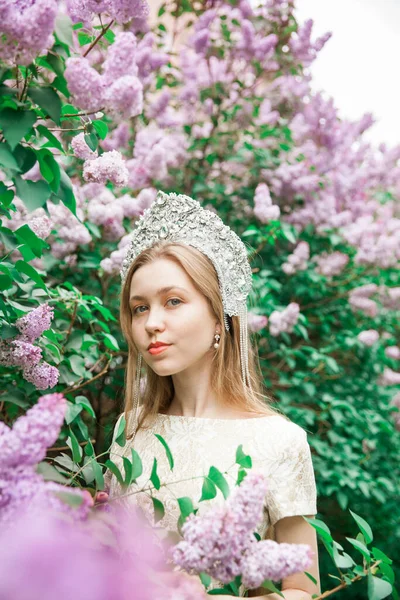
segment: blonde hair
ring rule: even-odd
[[[190,278],[196,289],[204,295],[217,319],[222,326],[219,347],[212,358],[211,385],[214,395],[227,405],[249,412],[267,416],[281,414],[270,405],[271,400],[263,391],[262,377],[258,357],[248,339],[248,363],[252,392],[244,387],[241,374],[239,317],[229,317],[230,331],[226,331],[224,324],[224,312],[217,274],[211,261],[197,249],[177,242],[160,241],[137,256],[130,267],[121,292],[120,321],[123,334],[128,344],[128,359],[125,380],[125,404],[124,408],[126,421],[129,424],[129,414],[133,407],[133,399],[138,351],[133,341],[131,324],[132,315],[129,303],[131,282],[133,275],[140,267],[158,259],[168,259],[180,266]],[[146,374],[146,385],[141,397],[142,408],[138,424],[137,430],[159,413],[167,410],[174,394],[172,376],[159,376],[144,362]],[[127,430],[127,439],[133,437]]]

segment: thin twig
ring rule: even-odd
[[[84,51],[83,57],[86,57],[88,54],[92,49],[105,34],[114,22],[114,20],[111,20],[111,21],[100,33],[96,38],[85,52]]]
[[[313,599],[316,600],[322,600],[334,594],[342,589],[344,589],[350,585],[345,582],[343,582],[331,590],[328,590],[316,598]],[[351,583],[353,583],[358,580],[360,580],[363,576],[367,574],[368,571],[364,569],[364,571],[362,575],[361,574],[354,577],[351,581]],[[377,566],[382,562],[378,559],[370,568],[370,570],[374,569]]]
[[[105,110],[105,107],[103,107],[96,110],[88,112],[81,112],[77,113],[65,114],[61,115],[61,118],[77,117],[90,115],[95,114],[98,112],[101,112]]]

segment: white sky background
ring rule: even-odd
[[[310,68],[313,79],[313,90],[323,90],[333,97],[341,118],[358,119],[366,112],[372,112],[377,122],[365,134],[366,139],[377,144],[384,142],[390,146],[400,144],[400,74],[399,70],[400,22],[400,0],[297,0],[295,15],[300,24],[309,18],[314,19],[313,39],[328,31],[332,31],[333,35]]]

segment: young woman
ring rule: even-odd
[[[155,203],[143,216],[132,236],[133,241],[122,270],[123,283],[120,320],[129,348],[126,382],[125,416],[127,441],[124,448],[113,442],[110,458],[122,468],[122,456],[130,456],[133,446],[143,461],[143,473],[129,489],[122,493],[115,477],[106,474],[111,497],[122,496],[118,501],[127,507],[138,504],[151,521],[154,514],[153,500],[146,489],[154,464],[163,486],[153,495],[164,503],[165,515],[157,525],[177,534],[180,513],[177,498],[190,497],[200,514],[224,500],[219,492],[215,498],[199,503],[204,478],[212,465],[224,473],[232,489],[237,478],[236,451],[240,443],[245,453],[252,457],[254,471],[264,474],[268,482],[263,521],[257,529],[262,538],[269,537],[281,542],[310,544],[316,558],[309,571],[317,581],[317,586],[301,572],[281,582],[286,600],[308,600],[319,591],[318,555],[315,531],[302,517],[316,515],[316,490],[310,451],[305,431],[272,408],[263,394],[259,366],[248,338],[245,300],[252,283],[246,250],[239,238],[215,214],[201,208],[197,202],[185,196],[167,195],[159,192]],[[171,450],[175,468],[170,469],[164,448],[155,434],[162,436]],[[266,589],[250,592],[255,597],[267,594]],[[140,384],[142,359],[145,373],[144,383]],[[269,594],[271,600],[279,599],[278,594]]]

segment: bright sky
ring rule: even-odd
[[[376,120],[375,125],[365,134],[367,139],[377,144],[384,142],[391,146],[400,144],[400,79],[398,63],[400,55],[399,51],[400,39],[400,0],[297,0],[295,15],[300,23],[311,17],[314,21],[314,37],[319,36],[327,31],[332,31],[333,35],[311,67],[314,83],[314,89],[324,90],[335,99],[335,103],[343,118],[357,119],[367,112],[372,112]]]

